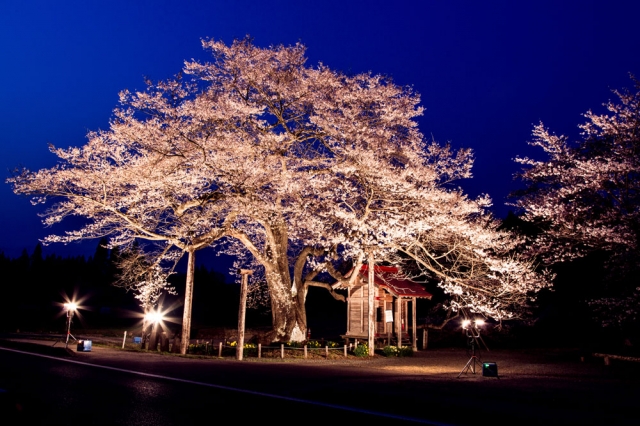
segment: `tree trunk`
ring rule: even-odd
[[[306,337],[307,324],[306,326],[305,292],[299,283],[292,284],[289,267],[288,248],[288,237],[286,225],[271,226],[269,233],[272,238],[267,250],[268,254],[269,264],[265,265],[266,279],[270,291],[273,330],[269,339],[274,342],[303,341]]]
[[[271,302],[272,320],[272,333],[267,337],[273,342],[304,341],[306,334],[306,315],[304,303],[304,295],[293,294],[288,274],[279,273],[275,271],[269,273],[269,268],[267,268],[267,282],[269,289]]]
[[[180,349],[181,354],[186,354],[189,344],[190,339],[192,304],[193,290],[195,267],[195,250],[188,250],[188,260],[186,281],[184,305],[182,329],[182,335]]]
[[[147,330],[149,325],[148,322],[147,317],[148,309],[145,309],[143,319],[142,331],[141,336],[141,347],[143,350],[146,346],[147,342]]]
[[[179,331],[174,334],[173,341],[170,352],[172,353],[179,354],[181,349],[181,332]]]
[[[163,352],[169,352],[170,348],[169,339],[167,334],[165,331],[161,331],[160,334],[160,351]]]
[[[265,343],[275,342],[302,341],[306,335],[306,313],[304,304],[306,294],[302,283],[292,284],[291,273],[289,269],[288,246],[288,238],[287,227],[283,220],[278,223],[261,223],[264,228],[265,245],[263,250],[259,249],[248,236],[241,232],[231,232],[230,235],[238,239],[246,246],[256,259],[265,269],[265,278],[268,288],[271,301],[272,321],[272,331],[265,338]]]
[[[151,332],[148,345],[148,350],[155,351],[157,350],[158,342],[158,323],[154,322],[151,327]]]

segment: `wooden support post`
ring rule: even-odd
[[[124,331],[124,335],[123,339],[122,348],[123,349],[125,348],[125,344],[126,340],[127,331]]]
[[[396,329],[397,347],[400,348],[402,340],[402,305],[401,300],[398,296],[396,299],[396,314],[394,318],[394,324]]]
[[[329,351],[328,346],[325,346],[325,357],[328,358],[329,356]]]
[[[374,305],[375,287],[375,265],[373,252],[370,252],[368,262],[368,281],[367,285],[368,291],[368,354],[370,357],[374,356],[375,342],[374,343],[375,335],[375,309]]]
[[[402,307],[403,319],[402,323],[403,329],[403,334],[407,336],[408,339],[409,333],[409,322],[408,299],[402,299]]]
[[[258,343],[258,357],[260,360],[261,356],[261,343]]]
[[[345,343],[344,348],[344,357],[347,357],[347,346]]]
[[[281,358],[284,359],[284,344],[281,344]]]
[[[183,355],[187,353],[190,340],[191,329],[192,311],[193,290],[195,269],[195,249],[188,249],[188,254],[187,275],[186,280],[183,313],[182,333],[181,337],[180,352]]]
[[[417,345],[417,320],[416,316],[417,310],[416,304],[417,298],[413,296],[412,301],[412,349],[415,353],[418,350]]]
[[[240,298],[238,320],[238,340],[236,350],[236,357],[239,361],[243,359],[244,341],[245,328],[246,306],[248,280],[248,276],[253,274],[252,270],[239,269],[238,272],[242,277],[241,284]]]
[[[221,358],[222,356],[222,350],[223,344],[221,341],[219,344],[218,357]]]
[[[393,326],[393,322],[389,323],[385,322],[385,326],[387,333],[387,346],[390,346],[391,344],[392,330]]]
[[[306,360],[308,356],[307,345],[304,345],[304,357]]]

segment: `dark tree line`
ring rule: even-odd
[[[608,313],[594,307],[593,301],[608,297],[620,290],[608,280],[611,274],[608,261],[610,254],[602,250],[595,250],[581,257],[549,265],[540,263],[540,267],[548,267],[555,275],[553,288],[541,292],[536,303],[531,306],[532,313],[530,327],[522,334],[532,337],[532,344],[544,344],[552,346],[574,346],[596,351],[610,350],[638,352],[640,327],[633,321],[605,326]],[[503,226],[514,232],[532,239],[544,231],[537,226],[510,212],[503,222]]]
[[[1,284],[5,297],[3,307],[0,311],[0,331],[6,332],[27,331],[58,331],[63,330],[65,322],[62,304],[67,300],[73,299],[81,301],[82,309],[78,318],[74,319],[74,327],[84,328],[131,327],[140,320],[141,308],[131,292],[113,285],[119,278],[118,260],[121,255],[118,249],[108,249],[104,240],[98,244],[93,256],[62,257],[54,254],[45,256],[39,243],[30,254],[25,248],[18,258],[10,258],[0,251]],[[224,275],[201,266],[196,269],[199,284],[195,289],[194,321],[196,326],[230,326],[237,320],[238,286],[226,284]],[[172,307],[174,311],[168,315],[180,318],[182,309],[181,301],[184,293],[185,276],[182,272],[170,276],[170,282],[176,289],[178,296],[166,296],[162,302],[165,309]]]

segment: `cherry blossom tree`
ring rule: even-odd
[[[178,157],[147,150],[128,132],[123,132],[114,121],[109,131],[89,133],[87,144],[79,148],[58,149],[51,147],[52,152],[60,158],[60,163],[55,167],[34,172],[27,170],[18,171],[10,180],[16,193],[32,196],[32,203],[47,203],[50,199],[55,202],[45,213],[44,224],[51,225],[58,223],[68,216],[78,216],[88,219],[80,229],[68,231],[61,235],[54,234],[47,237],[45,243],[61,242],[67,243],[83,239],[109,237],[111,245],[125,248],[137,240],[145,240],[156,245],[160,256],[151,263],[160,265],[169,258],[175,259],[174,248],[188,255],[187,279],[181,348],[182,353],[186,352],[190,332],[191,302],[196,251],[208,246],[223,234],[213,226],[211,219],[216,213],[214,204],[202,204],[203,188],[209,190],[208,181],[189,174],[188,165],[178,161]],[[155,288],[158,280],[144,281],[152,287],[142,290],[143,294]]]
[[[640,232],[640,108],[640,87],[636,81],[636,91],[614,91],[619,101],[604,104],[609,113],[599,114],[590,111],[585,114],[586,122],[580,126],[583,139],[571,144],[566,137],[553,134],[541,123],[534,127],[532,145],[542,148],[549,158],[545,162],[525,157],[515,160],[526,166],[520,176],[528,186],[516,195],[515,205],[523,214],[522,218],[538,226],[541,231],[530,246],[530,253],[550,264],[567,261],[598,251],[609,254],[608,266],[612,280],[626,285],[616,287],[615,295],[603,299],[599,309],[608,311],[606,322],[622,322],[624,317],[637,317],[637,309],[628,309],[630,297],[637,300],[638,291],[629,279],[638,270],[640,258],[638,248]]]
[[[470,200],[450,182],[471,176],[472,154],[467,150],[453,152],[449,147],[425,142],[415,120],[422,112],[417,94],[383,77],[369,74],[347,76],[322,65],[307,67],[303,45],[258,48],[247,39],[229,45],[211,39],[202,43],[213,55],[212,63],[186,62],[182,76],[165,82],[149,83],[146,92],[124,92],[108,131],[90,133],[87,146],[53,151],[63,160],[58,167],[36,172],[23,171],[11,180],[17,193],[32,195],[37,203],[56,196],[60,200],[47,212],[46,224],[57,223],[70,214],[90,219],[85,227],[47,240],[64,242],[108,235],[116,246],[143,239],[187,252],[192,269],[195,251],[224,239],[228,253],[246,252],[260,269],[269,292],[273,324],[272,341],[304,340],[306,332],[305,298],[309,286],[322,286],[341,299],[321,277],[324,273],[352,283],[357,274],[344,278],[335,263],[347,259],[357,269],[372,254],[377,261],[399,261],[400,250],[415,260],[427,275],[434,278],[456,299],[451,308],[465,307],[505,319],[546,283],[528,263],[508,254],[510,235],[498,232],[486,209],[489,197]]]
[[[332,197],[338,201],[335,208],[325,213],[336,232],[323,234],[322,238],[326,247],[339,246],[353,259],[362,260],[372,253],[377,260],[403,265],[405,274],[437,283],[450,297],[444,308],[454,312],[474,312],[499,320],[521,318],[539,290],[549,286],[551,277],[545,270],[538,274],[532,261],[514,253],[521,241],[509,232],[499,230],[499,224],[488,211],[491,201],[486,195],[471,201],[461,190],[450,185],[455,180],[470,177],[473,157],[469,150],[451,151],[450,147],[431,143],[419,149],[403,147],[393,151],[393,161],[384,162],[370,157],[375,156],[370,152],[360,152],[357,157],[359,161],[349,165],[340,173],[341,179],[331,185]],[[329,270],[334,279],[343,280],[341,275]],[[387,150],[381,150],[381,155],[389,155]]]

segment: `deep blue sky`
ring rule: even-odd
[[[624,1],[366,1],[134,1],[6,0],[0,3],[0,130],[1,167],[5,178],[17,165],[34,169],[53,166],[55,159],[47,150],[48,142],[61,147],[83,144],[88,130],[106,129],[120,89],[142,89],[144,75],[156,80],[168,78],[179,72],[185,59],[208,59],[200,44],[200,38],[221,39],[228,43],[249,34],[257,45],[305,43],[310,65],[320,62],[347,73],[370,72],[391,76],[398,85],[412,85],[421,96],[426,112],[420,122],[422,133],[441,142],[450,141],[454,147],[472,147],[476,154],[473,180],[460,183],[472,197],[484,192],[493,196],[496,216],[503,217],[509,209],[504,206],[506,195],[518,186],[511,178],[517,167],[512,160],[516,155],[541,155],[526,144],[534,124],[541,120],[555,131],[577,137],[581,114],[589,109],[601,110],[601,104],[612,98],[611,89],[633,86],[628,73],[640,74],[640,2]],[[37,211],[25,198],[14,195],[6,183],[0,186],[0,251],[14,258],[26,247],[29,252],[48,231],[40,224]],[[46,247],[45,253],[78,254],[94,251],[97,241],[82,245]]]

